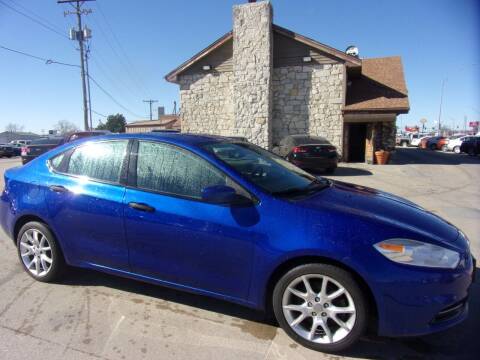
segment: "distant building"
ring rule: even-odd
[[[126,133],[139,133],[150,132],[156,130],[175,130],[179,131],[181,127],[181,124],[179,115],[160,115],[159,119],[153,120],[142,120],[133,122],[126,125],[125,129]]]
[[[0,143],[8,143],[15,140],[32,140],[41,137],[40,135],[30,132],[13,132],[5,131],[0,133]]]

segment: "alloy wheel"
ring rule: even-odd
[[[308,341],[321,344],[333,344],[345,338],[352,330],[355,324],[356,316],[356,308],[352,297],[345,287],[335,280],[328,276],[317,274],[307,274],[294,279],[285,289],[282,299],[282,303],[283,313],[287,322],[292,330],[301,337]]]
[[[28,229],[23,234],[19,242],[21,258],[26,269],[32,274],[37,277],[42,277],[48,274],[48,273],[52,267],[53,261],[51,244],[48,239],[43,233],[36,229]]]

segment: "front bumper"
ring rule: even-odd
[[[475,264],[474,258],[469,254],[462,269],[440,271],[420,269],[408,269],[408,274],[402,282],[395,281],[382,285],[380,304],[378,310],[379,314],[378,331],[379,335],[388,336],[415,336],[429,334],[447,329],[465,320],[468,315],[468,302],[469,290],[474,278]]]

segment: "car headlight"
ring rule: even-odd
[[[395,262],[410,265],[437,268],[448,268],[453,269],[458,266],[460,259],[460,253],[432,244],[414,240],[397,238],[393,238],[380,242],[374,245],[375,249],[379,251],[382,255]]]

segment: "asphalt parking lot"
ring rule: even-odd
[[[58,284],[44,284],[36,282],[24,273],[18,261],[12,240],[0,233],[0,359],[22,359],[36,357],[52,359],[276,359],[338,359],[343,357],[313,352],[294,343],[275,324],[265,321],[263,315],[242,307],[196,295],[187,294],[151,285],[84,270],[73,270],[63,282]],[[471,240],[473,254],[480,259],[480,158],[414,149],[398,149],[391,165],[377,166],[362,164],[343,164],[331,178],[378,188],[407,198],[447,219],[465,232]],[[390,359],[477,359],[480,353],[480,284],[478,280],[471,289],[470,316],[466,322],[445,332],[424,337],[401,339],[367,337],[343,356],[347,358]],[[0,171],[2,188],[4,169],[21,164],[18,159],[0,159]]]

